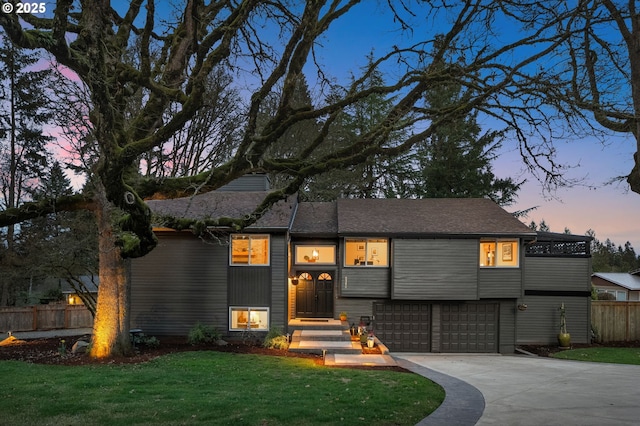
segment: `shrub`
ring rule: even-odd
[[[160,341],[154,336],[148,336],[142,333],[138,333],[133,336],[133,345],[134,347],[142,345],[146,346],[150,348],[156,348],[160,346]]]
[[[188,342],[193,345],[203,344],[214,343],[219,340],[221,336],[217,329],[213,327],[201,324],[199,321],[190,331],[188,337]]]
[[[285,350],[288,349],[289,345],[288,337],[282,334],[281,330],[276,327],[272,327],[269,331],[265,338],[263,343],[263,347],[270,349],[281,349]]]

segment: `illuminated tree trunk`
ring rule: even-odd
[[[99,283],[98,302],[96,314],[94,321],[93,334],[90,356],[94,358],[104,358],[114,356],[127,355],[131,353],[131,344],[129,334],[129,303],[130,305],[128,278],[126,260],[122,258],[120,246],[116,243],[116,237],[112,221],[117,214],[116,209],[106,199],[104,195],[99,200],[99,207],[96,213],[97,217],[99,237]]]

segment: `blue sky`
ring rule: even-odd
[[[494,164],[494,172],[500,177],[510,177],[528,180],[521,191],[517,204],[507,210],[521,210],[537,206],[523,221],[528,222],[545,220],[553,231],[562,232],[566,226],[575,234],[583,234],[589,229],[595,230],[599,240],[609,238],[621,246],[628,240],[640,252],[640,222],[636,218],[640,208],[640,195],[628,191],[625,183],[614,185],[604,185],[613,178],[627,174],[633,165],[632,158],[635,144],[631,137],[614,136],[609,139],[607,147],[595,139],[567,140],[558,139],[554,141],[560,162],[578,166],[568,172],[571,178],[584,178],[582,185],[559,189],[552,193],[545,193],[540,183],[523,169],[523,163],[519,156],[516,144],[508,138],[504,142],[502,155]],[[326,37],[320,40],[321,46],[316,50],[317,58],[323,65],[325,71],[343,83],[347,82],[351,72],[357,73],[360,67],[366,64],[366,55],[373,50],[375,54],[381,54],[394,45],[407,45],[412,43],[412,35],[397,30],[397,25],[386,11],[383,1],[368,0],[357,6],[347,15],[333,25]],[[429,30],[421,27],[426,21],[424,16],[405,16],[413,27],[416,40]],[[129,3],[125,1],[114,1],[114,5]],[[308,76],[309,81],[313,82],[313,76]],[[158,13],[164,13],[159,5]]]
[[[575,167],[567,170],[567,177],[582,181],[571,187],[559,188],[552,192],[545,191],[541,183],[525,170],[516,142],[508,138],[504,141],[501,156],[494,162],[494,172],[500,177],[510,177],[527,180],[519,194],[518,203],[506,209],[512,211],[538,207],[523,219],[527,224],[533,220],[537,223],[543,220],[550,226],[552,231],[563,232],[566,227],[576,234],[583,234],[590,229],[594,230],[598,239],[603,241],[607,238],[622,246],[628,240],[640,253],[640,221],[636,220],[640,208],[640,195],[629,191],[626,182],[606,185],[614,178],[628,174],[633,165],[633,154],[635,150],[635,141],[631,136],[612,135],[605,144],[595,138],[583,138],[578,140],[564,139],[554,139],[558,161]],[[371,1],[357,7],[331,30],[325,41],[324,58],[330,61],[327,66],[336,76],[346,77],[350,71],[356,71],[367,62],[364,55],[373,49],[375,53],[382,53],[392,45],[410,43],[411,37],[390,29],[394,24],[390,17],[382,13],[378,3]],[[421,17],[417,16],[411,19],[417,26],[414,33],[417,38],[420,34]]]

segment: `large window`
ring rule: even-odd
[[[519,253],[518,249],[519,245],[517,240],[482,240],[480,243],[480,256],[479,263],[481,267],[519,267]]]
[[[345,266],[373,266],[384,267],[388,266],[388,239],[358,238],[345,238]]]
[[[295,260],[296,264],[336,264],[336,247],[332,245],[296,245],[295,250]]]
[[[269,265],[269,235],[264,235],[231,234],[230,255],[230,261],[231,265]]]
[[[269,330],[269,307],[229,307],[229,330],[234,331],[241,331],[251,329],[249,330],[258,331]]]

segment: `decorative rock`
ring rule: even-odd
[[[89,343],[85,341],[81,340],[78,341],[73,344],[71,351],[73,354],[82,353],[86,353],[88,349],[89,345]]]
[[[217,344],[215,345],[222,346],[226,346],[228,344],[225,340],[221,339],[218,339],[215,343]]]

